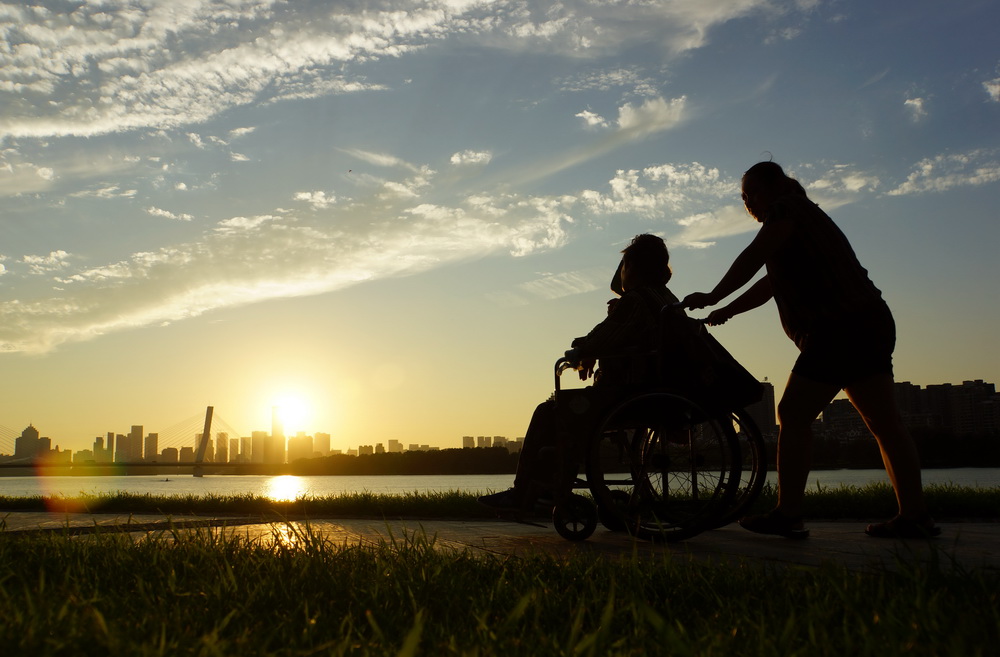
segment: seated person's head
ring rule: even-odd
[[[643,234],[635,236],[630,244],[622,251],[623,256],[621,272],[622,278],[622,287],[626,291],[640,287],[649,286],[665,285],[670,279],[672,274],[669,264],[669,255],[666,245],[660,237],[650,234]]]

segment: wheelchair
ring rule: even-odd
[[[721,407],[710,399],[696,401],[692,396],[672,387],[653,387],[625,396],[597,414],[599,419],[589,428],[558,431],[553,444],[541,451],[549,450],[549,478],[539,477],[529,484],[529,499],[536,499],[531,492],[549,491],[554,529],[566,540],[581,541],[589,538],[600,524],[611,531],[625,531],[640,539],[656,541],[679,541],[727,524],[743,516],[756,499],[766,478],[767,462],[764,440],[746,409]],[[559,379],[566,370],[579,368],[571,352],[556,361],[554,401],[557,406],[578,403],[580,390],[562,390]]]

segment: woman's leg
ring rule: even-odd
[[[849,398],[878,442],[885,467],[896,494],[900,516],[909,519],[921,519],[926,517],[927,509],[923,494],[919,456],[911,435],[903,423],[894,394],[893,377],[888,374],[874,376],[846,389]]]
[[[790,375],[778,407],[779,432],[777,460],[778,482],[778,509],[785,517],[796,518],[802,516],[802,504],[807,480],[811,465],[812,443],[812,424],[840,390],[836,385],[817,382],[794,373]]]

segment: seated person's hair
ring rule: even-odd
[[[650,234],[642,234],[634,237],[630,244],[622,251],[623,257],[623,262],[628,261],[631,270],[636,271],[647,285],[665,284],[670,280],[672,273],[669,264],[669,255],[666,245],[660,237]]]

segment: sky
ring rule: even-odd
[[[636,233],[660,234],[670,247],[676,295],[711,289],[758,228],[739,203],[739,178],[750,165],[765,158],[779,162],[842,227],[898,321],[895,379],[922,385],[1000,379],[996,282],[1000,188],[1000,4],[991,1],[741,0],[433,1],[107,0],[0,4],[0,452],[30,423],[62,449],[88,449],[96,436],[140,426],[164,434],[213,406],[218,420],[242,435],[271,428],[271,407],[287,409],[286,431],[329,432],[334,450],[382,442],[460,447],[462,435],[523,436],[531,411],[554,389],[553,364],[572,341],[602,319],[619,252]],[[750,371],[782,388],[796,355],[771,303],[711,331]]]

